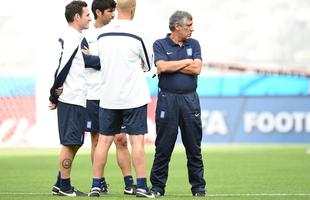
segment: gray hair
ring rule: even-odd
[[[176,30],[175,29],[175,24],[179,23],[179,24],[183,26],[184,24],[185,26],[185,23],[186,19],[191,20],[192,20],[192,15],[189,13],[185,11],[175,11],[171,16],[169,20],[169,29],[172,31]]]

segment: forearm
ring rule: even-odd
[[[199,75],[201,72],[202,63],[201,60],[197,59],[195,60],[194,60],[192,64],[181,69],[180,72],[183,73],[193,75]]]
[[[189,59],[183,59],[185,60],[173,61],[159,61],[156,63],[158,70],[159,73],[170,73],[177,72],[191,65],[192,63],[193,62]]]

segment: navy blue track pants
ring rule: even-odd
[[[156,111],[156,139],[155,143],[156,149],[154,160],[151,172],[150,180],[152,184],[152,189],[153,189],[163,194],[165,193],[165,188],[168,176],[168,167],[178,134],[178,128],[180,128],[182,141],[186,151],[187,161],[187,165],[189,182],[192,186],[191,190],[193,194],[200,191],[205,191],[204,169],[201,152],[202,129],[201,120],[201,112],[199,98],[196,92],[184,94],[179,94],[163,92],[161,91],[158,96]]]

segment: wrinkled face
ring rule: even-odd
[[[101,11],[97,10],[98,11],[97,15],[97,19],[101,20],[102,24],[106,25],[106,24],[110,23],[110,21],[114,18],[115,14],[114,15],[115,9],[107,9],[102,13]]]
[[[186,40],[192,36],[192,32],[194,31],[193,25],[193,21],[188,19],[186,19],[184,25],[180,23],[176,23],[175,28],[177,32],[178,36],[179,37],[181,41],[185,41]]]
[[[185,24],[184,25],[178,24],[177,30],[179,31],[179,36],[185,40],[191,37],[193,31],[194,31],[193,27],[193,23],[192,20],[190,20],[186,19],[185,22]]]
[[[90,13],[87,7],[83,7],[83,12],[81,16],[80,16],[78,20],[79,20],[79,25],[81,30],[86,29],[88,29],[89,25],[89,23],[91,20]]]

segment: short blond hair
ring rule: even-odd
[[[134,8],[135,8],[136,4],[136,0],[117,0],[117,4],[116,6],[118,10],[128,10]]]

